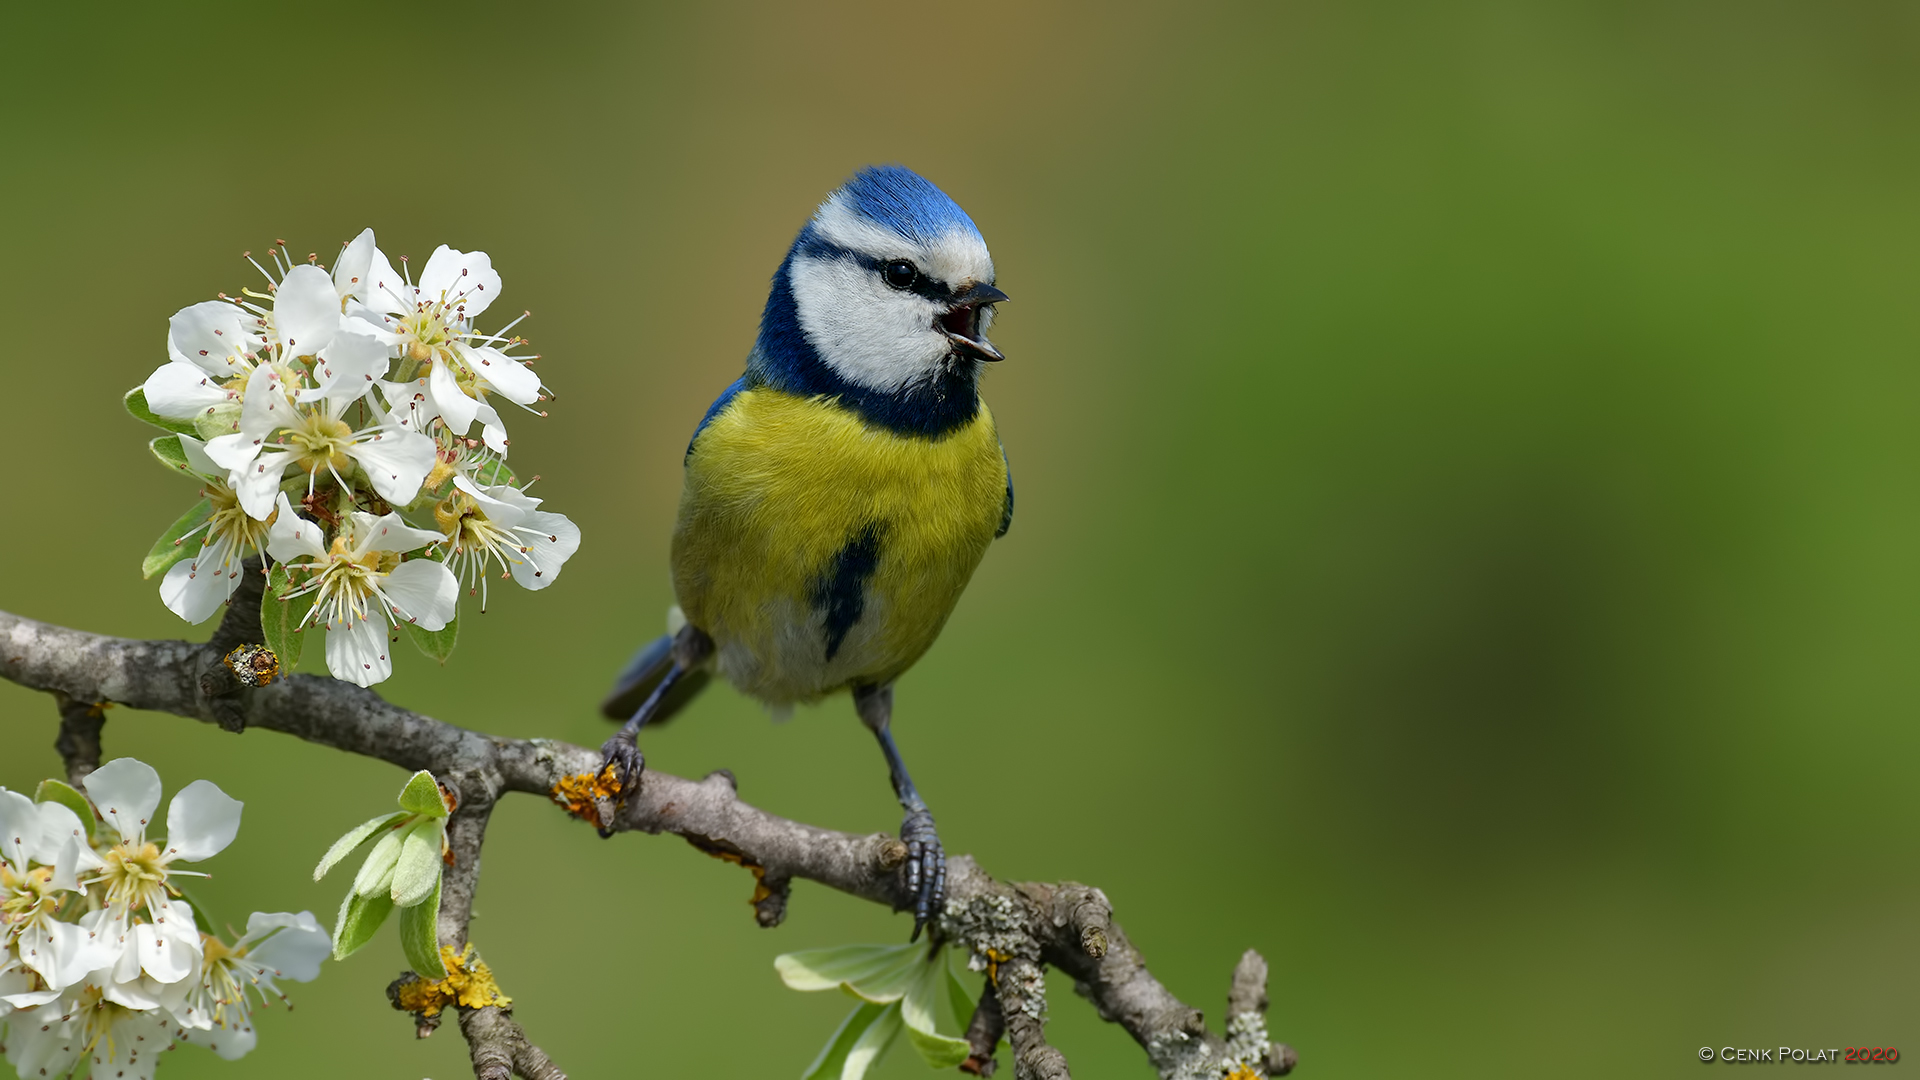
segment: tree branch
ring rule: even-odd
[[[459,805],[449,831],[455,862],[444,878],[440,932],[443,944],[464,945],[487,818],[496,799],[510,791],[550,797],[560,780],[598,773],[600,752],[558,741],[490,737],[395,706],[368,690],[329,678],[295,675],[258,689],[229,689],[210,675],[223,653],[215,645],[121,639],[71,630],[0,611],[0,677],[84,702],[114,701],[218,724],[236,715],[245,723],[414,770],[429,769],[455,793]],[[1077,883],[1011,885],[996,881],[964,855],[949,861],[948,902],[937,932],[970,951],[972,967],[987,972],[997,993],[1019,1080],[1068,1077],[1065,1059],[1044,1041],[1043,964],[1066,972],[1102,1017],[1126,1028],[1167,1080],[1278,1075],[1293,1064],[1292,1051],[1267,1043],[1262,1009],[1248,1007],[1255,970],[1245,958],[1236,970],[1227,1035],[1209,1032],[1199,1011],[1183,1004],[1156,980],[1117,923],[1104,893]],[[781,921],[792,879],[806,879],[900,911],[911,902],[904,875],[905,846],[887,834],[856,835],[791,821],[741,802],[724,770],[697,781],[648,770],[637,790],[626,792],[612,825],[615,830],[673,834],[754,870],[763,887],[754,906],[763,926]],[[504,1077],[503,1068],[535,1080],[563,1077],[501,1009],[474,1009],[461,1014],[478,1077]]]

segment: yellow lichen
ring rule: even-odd
[[[614,800],[623,788],[611,763],[599,773],[581,773],[563,777],[551,787],[550,796],[554,802],[576,818],[598,825],[600,821],[597,805],[601,800]]]
[[[1244,1064],[1239,1064],[1231,1072],[1226,1075],[1225,1080],[1264,1080],[1252,1067]]]
[[[392,989],[395,1007],[427,1019],[437,1017],[449,1004],[464,1008],[497,1007],[506,1009],[511,1007],[511,999],[502,993],[485,962],[473,957],[473,946],[468,943],[463,952],[456,954],[451,946],[441,945],[441,956],[448,973],[446,978],[435,981],[419,976]]]

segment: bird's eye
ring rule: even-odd
[[[912,287],[919,277],[917,269],[912,262],[905,260],[895,260],[887,263],[883,270],[884,277],[888,285],[896,289],[907,289]]]

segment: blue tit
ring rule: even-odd
[[[776,272],[745,373],[718,396],[699,423],[686,452],[684,487],[671,544],[672,579],[684,627],[640,649],[602,707],[608,716],[627,721],[602,751],[627,784],[645,767],[635,734],[677,710],[714,674],[778,711],[849,690],[857,714],[881,744],[901,806],[915,939],[944,900],[945,859],[932,816],[913,783],[891,732],[892,684],[930,648],[992,541],[1009,529],[1014,499],[1004,452],[979,386],[984,365],[1003,359],[986,335],[997,303],[1004,302],[986,244],[975,224],[953,200],[910,169],[892,166],[863,169],[818,207]]]

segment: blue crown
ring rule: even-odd
[[[840,190],[859,214],[887,227],[904,238],[917,243],[929,243],[957,229],[978,237],[980,232],[967,214],[948,196],[929,181],[903,166],[868,166],[858,171]]]

